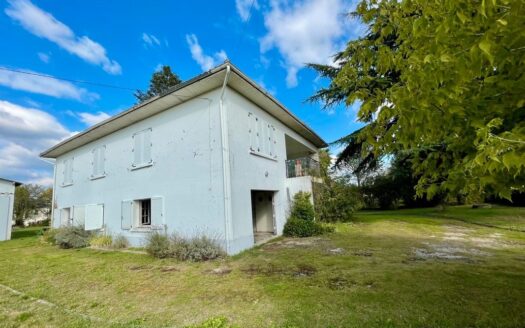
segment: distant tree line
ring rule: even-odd
[[[14,214],[15,224],[18,226],[23,226],[25,221],[40,213],[47,218],[50,218],[52,207],[52,188],[48,188],[35,184],[27,184],[16,187],[15,191],[14,208]]]

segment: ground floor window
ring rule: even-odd
[[[143,226],[150,226],[151,224],[151,199],[144,199],[139,201],[140,211],[139,209],[140,217],[140,224]]]

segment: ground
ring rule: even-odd
[[[0,327],[34,326],[59,327],[84,326],[143,327],[183,326],[202,322],[210,318],[225,317],[228,323],[243,327],[522,327],[525,320],[525,208],[470,209],[464,206],[441,210],[433,209],[380,212],[358,212],[351,223],[338,224],[336,233],[316,238],[298,239],[279,239],[231,258],[205,263],[182,263],[170,260],[156,260],[141,254],[102,251],[90,249],[62,250],[41,243],[35,235],[36,229],[15,231],[13,241],[0,243]]]

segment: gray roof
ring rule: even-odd
[[[256,104],[317,147],[322,148],[327,146],[326,142],[271,95],[249,78],[236,67],[227,61],[220,65],[191,79],[173,87],[165,93],[134,106],[95,125],[61,142],[40,154],[41,157],[54,158],[112,133],[163,111],[221,86],[224,80],[227,66],[230,65],[231,73],[228,82],[228,86],[235,90]]]
[[[4,178],[0,178],[0,180],[8,182],[14,184],[15,186],[19,186],[23,184],[22,183],[12,180]]]

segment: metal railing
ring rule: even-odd
[[[319,162],[309,157],[304,157],[295,159],[286,160],[286,168],[287,178],[299,177],[304,176],[319,176],[320,171]]]

